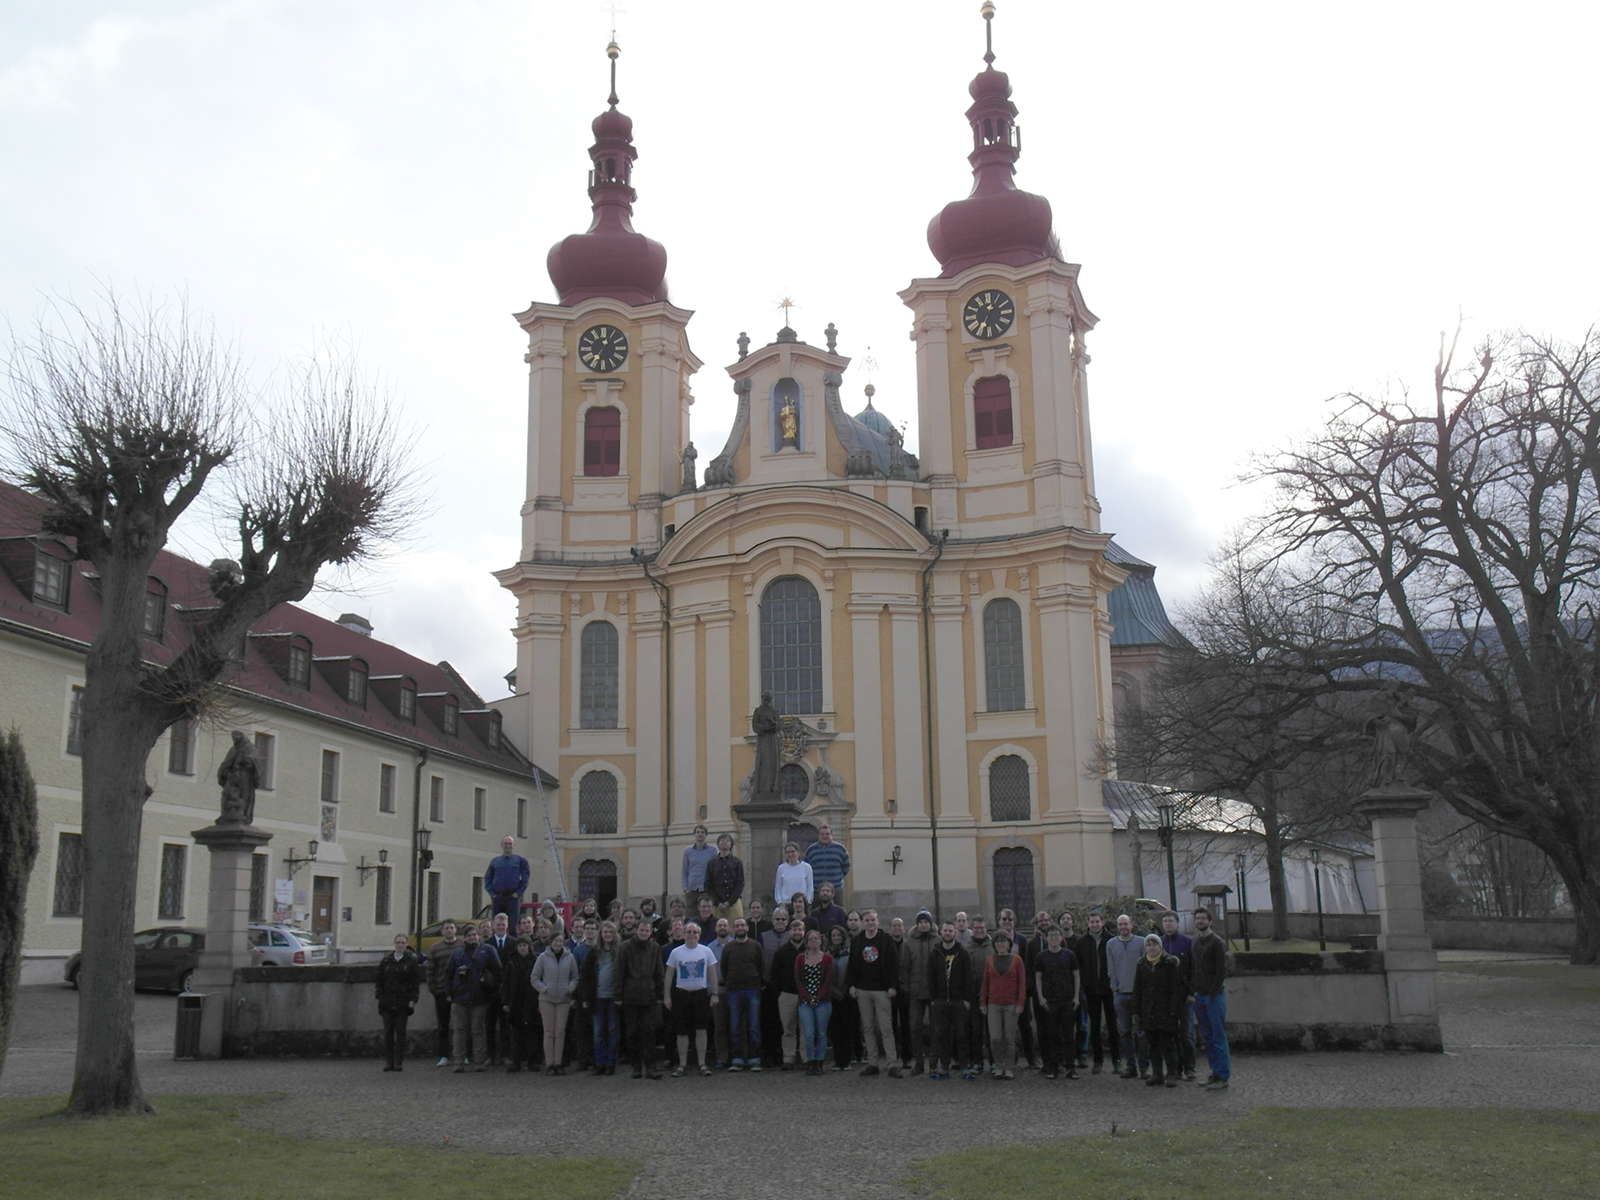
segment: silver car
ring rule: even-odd
[[[258,966],[312,966],[329,965],[330,959],[329,948],[308,931],[287,925],[251,924],[247,930],[253,963]]]

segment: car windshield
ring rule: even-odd
[[[133,943],[136,948],[153,948],[159,940],[162,930],[147,930],[134,934]]]
[[[284,931],[287,935],[311,946],[321,945],[312,933],[304,930],[289,928]]]

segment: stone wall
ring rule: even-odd
[[[1391,1020],[1388,984],[1381,952],[1357,952],[1312,954],[1253,954],[1239,959],[1228,982],[1228,1028],[1230,1048],[1256,1051],[1387,1050],[1439,1051],[1443,1048],[1438,1023],[1398,1023]]]
[[[1575,944],[1575,921],[1571,918],[1508,918],[1465,916],[1427,916],[1424,925],[1436,948],[1473,950],[1520,951],[1536,954],[1570,954]],[[1327,914],[1323,921],[1328,941],[1347,942],[1351,935],[1377,935],[1380,922],[1378,914]],[[1294,912],[1288,914],[1290,936],[1300,939],[1317,938],[1317,914]],[[1266,940],[1271,928],[1271,913],[1251,911],[1250,928],[1253,943]],[[1236,940],[1243,940],[1239,913],[1227,913],[1228,934]]]
[[[246,967],[235,972],[232,1019],[223,1038],[223,1057],[280,1056],[380,1056],[383,1028],[375,1000],[376,965],[343,965],[324,967],[282,968]],[[424,986],[407,1032],[412,1054],[432,1055],[435,1026],[433,999]]]

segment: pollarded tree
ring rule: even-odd
[[[1304,665],[1323,674],[1328,686],[1355,691],[1399,684],[1422,720],[1411,754],[1411,775],[1488,830],[1529,840],[1549,857],[1565,885],[1578,921],[1574,963],[1600,962],[1600,634],[1595,609],[1600,571],[1600,332],[1592,331],[1576,346],[1521,334],[1484,347],[1469,369],[1455,367],[1452,347],[1439,354],[1430,404],[1350,397],[1324,431],[1264,464],[1280,495],[1261,533],[1281,552],[1315,564],[1302,603],[1324,611],[1343,634],[1304,643]]]
[[[147,757],[166,728],[195,716],[227,676],[234,653],[251,625],[276,605],[305,597],[325,565],[351,563],[370,555],[405,515],[407,489],[401,445],[388,413],[345,367],[313,364],[271,413],[262,411],[233,359],[181,312],[128,313],[112,298],[102,316],[72,307],[13,351],[9,376],[10,472],[46,503],[46,531],[71,540],[98,576],[102,618],[86,658],[81,717],[84,877],[83,953],[76,1067],[68,1111],[89,1114],[148,1110],[136,1069],[133,1038],[133,920]],[[140,624],[147,578],[176,521],[226,469],[229,474],[228,525],[236,531],[235,559],[212,565],[213,605],[193,613],[188,642],[169,664],[146,660]]]
[[[39,846],[36,790],[19,733],[14,727],[0,742],[0,1073],[4,1068],[22,958],[26,894]]]

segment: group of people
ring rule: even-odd
[[[713,851],[700,828],[683,861],[687,895],[659,914],[652,899],[600,913],[591,899],[565,923],[552,904],[521,915],[513,932],[510,913],[497,910],[491,920],[444,925],[443,936],[420,958],[400,936],[378,967],[377,995],[385,1026],[385,1070],[403,1069],[406,1020],[425,985],[436,1004],[438,1066],[465,1071],[539,1069],[556,1076],[572,1068],[605,1076],[626,1064],[635,1078],[779,1069],[814,1074],[860,1066],[862,1076],[1013,1079],[1017,1068],[1037,1069],[1052,1081],[1105,1070],[1160,1087],[1195,1080],[1198,1053],[1205,1050],[1209,1090],[1227,1089],[1232,1071],[1225,1032],[1227,949],[1205,907],[1193,911],[1193,937],[1180,931],[1177,913],[1162,914],[1159,931],[1136,933],[1133,918],[1090,912],[1080,933],[1073,911],[1039,912],[1025,935],[1011,910],[1001,909],[992,933],[984,917],[959,913],[940,923],[928,909],[883,923],[876,909],[845,909],[836,900],[849,858],[831,838],[821,841],[828,879],[791,844],[777,878],[778,894],[809,871],[815,894],[800,885],[769,912],[759,898],[743,906],[743,874],[725,833]]]

